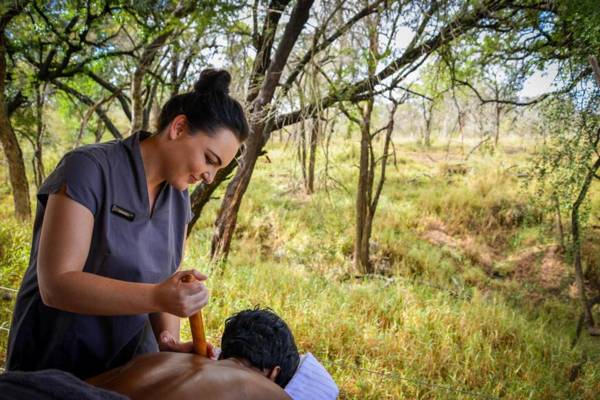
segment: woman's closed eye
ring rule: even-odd
[[[206,154],[205,155],[206,163],[210,165],[217,165],[217,162],[210,157]]]

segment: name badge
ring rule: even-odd
[[[111,208],[111,212],[130,221],[133,221],[135,217],[134,213],[119,206],[115,204],[113,204]]]

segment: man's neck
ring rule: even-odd
[[[247,359],[234,357],[229,358],[221,361],[223,361],[227,360],[233,362],[238,365],[243,367],[254,371],[266,377],[268,376],[268,371],[262,370],[252,365]]]

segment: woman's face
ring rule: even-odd
[[[189,185],[201,182],[208,183],[212,182],[218,170],[226,166],[233,160],[239,149],[240,143],[232,131],[227,128],[217,128],[211,136],[202,131],[195,131],[192,135],[183,115],[174,118],[168,133],[170,139],[167,151],[168,159],[165,166],[167,180],[172,186],[181,191],[185,190]],[[182,122],[177,120],[183,118]]]

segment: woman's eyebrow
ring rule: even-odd
[[[222,162],[220,157],[215,153],[211,150],[210,149],[206,149],[215,157],[216,157],[219,166],[222,165]]]

